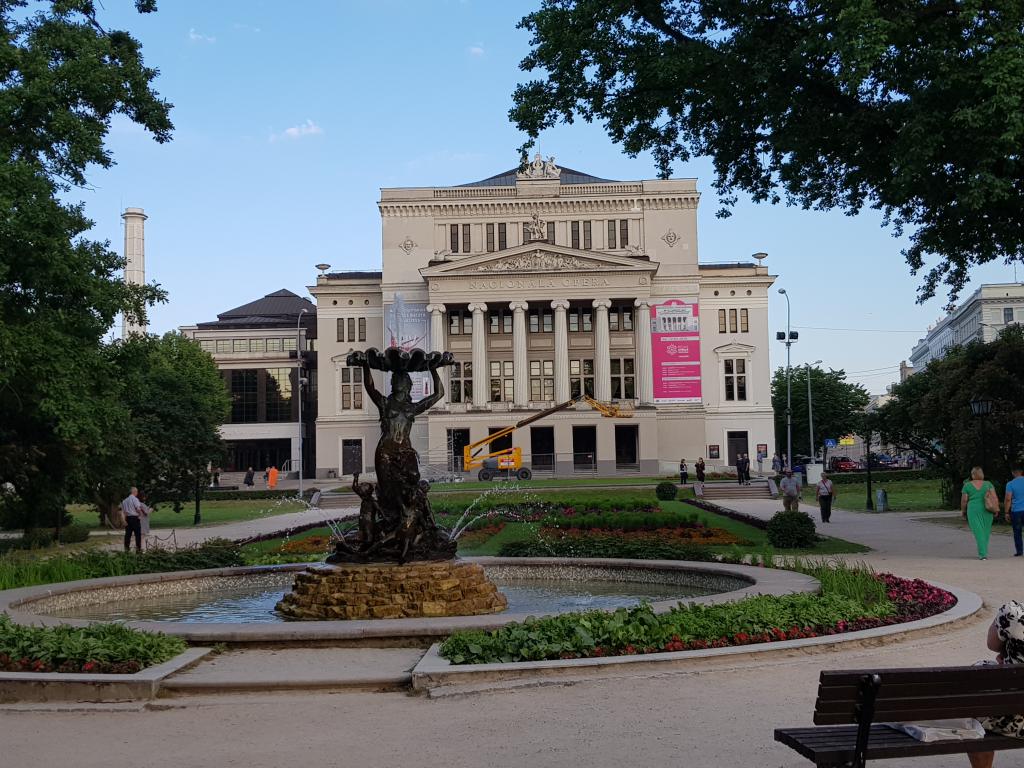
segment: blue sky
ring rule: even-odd
[[[199,321],[283,287],[304,295],[321,261],[337,269],[380,268],[380,224],[376,204],[380,187],[460,184],[514,167],[523,137],[507,120],[513,88],[525,76],[517,67],[528,48],[528,35],[515,25],[539,0],[360,0],[289,3],[242,0],[163,0],[158,14],[137,15],[130,0],[106,0],[100,20],[108,27],[129,29],[142,43],[147,63],[161,70],[155,88],[173,104],[174,140],[161,146],[129,121],[116,121],[109,141],[117,166],[91,172],[89,189],[78,193],[96,224],[93,234],[121,248],[120,210],[129,205],[147,209],[147,277],[168,289],[170,302],[153,310],[150,331],[161,332]],[[856,217],[741,202],[730,219],[717,219],[710,163],[701,159],[676,168],[675,177],[697,177],[700,191],[699,250],[701,262],[736,261],[766,250],[766,264],[792,298],[792,321],[802,336],[793,349],[793,363],[822,359],[826,366],[846,369],[873,392],[882,392],[926,326],[942,315],[944,294],[922,306],[915,304],[918,279],[911,276],[900,254],[901,247],[871,210]],[[615,180],[655,177],[651,157],[627,158],[597,124],[554,128],[542,136],[538,148],[563,165]],[[991,264],[974,272],[974,283],[1012,281],[1012,267]],[[785,300],[772,290],[772,331],[785,328]],[[784,349],[773,341],[773,365],[785,364]]]

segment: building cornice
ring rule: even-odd
[[[505,216],[510,217],[528,217],[535,213],[552,216],[582,214],[639,214],[646,210],[685,210],[698,208],[700,194],[694,193],[633,196],[627,194],[614,198],[534,198],[521,200],[507,197],[490,200],[452,201],[437,202],[424,200],[392,201],[383,199],[377,204],[382,218],[409,217],[456,218]]]

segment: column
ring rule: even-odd
[[[595,369],[595,396],[597,400],[606,401],[611,400],[610,363],[610,347],[609,310],[611,303],[609,299],[598,299],[593,301],[592,305],[594,309],[595,351],[594,365]]]
[[[443,352],[445,345],[445,318],[446,308],[444,304],[429,304],[426,309],[430,314],[430,351],[436,351]],[[445,366],[438,369],[439,376],[445,393],[438,405],[442,407],[449,401],[449,367]]]
[[[638,299],[634,302],[635,310],[635,317],[634,322],[636,355],[635,362],[637,395],[641,405],[653,405],[653,365],[651,345],[650,301],[646,299]]]
[[[486,407],[489,401],[489,379],[487,367],[486,330],[486,317],[487,305],[483,303],[469,304],[468,309],[472,312],[473,322],[472,331],[473,403],[474,407]]]
[[[567,319],[566,311],[569,305],[568,300],[553,300],[550,305],[554,311],[554,349],[555,399],[556,403],[562,403],[570,398],[568,342]]]
[[[526,316],[528,305],[524,300],[519,302],[512,302],[508,305],[513,314],[513,358],[514,380],[514,407],[519,408],[527,408],[529,400],[529,366],[527,345]]]

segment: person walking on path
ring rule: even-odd
[[[701,456],[695,464],[695,468],[696,478],[698,482],[703,483],[705,482],[706,472],[706,466],[703,458]]]
[[[1012,526],[1016,557],[1024,556],[1024,537],[1022,537],[1022,526],[1024,526],[1024,468],[1016,467],[1013,471],[1013,479],[1007,483],[1004,496],[1005,518]]]
[[[798,511],[801,491],[801,487],[799,478],[794,476],[792,471],[787,469],[783,478],[779,484],[779,489],[783,496],[784,511]]]
[[[275,489],[277,484],[279,471],[276,466],[271,466],[268,471],[268,488],[271,490]]]
[[[781,471],[783,465],[778,453],[774,453],[772,460],[772,470],[775,475],[778,475]]]
[[[976,466],[971,469],[971,478],[963,484],[960,508],[963,518],[968,522],[976,541],[979,560],[986,560],[993,519],[999,513],[999,503],[992,483],[985,480],[982,468]]]
[[[135,536],[136,551],[141,553],[142,547],[142,538],[141,515],[145,514],[145,507],[138,497],[138,488],[133,486],[130,490],[130,494],[121,502],[121,509],[125,519],[124,551],[130,551],[131,536]]]
[[[244,485],[251,489],[254,485],[254,472],[253,467],[249,466],[243,480]]]
[[[826,472],[822,472],[820,480],[817,485],[816,492],[816,497],[820,507],[821,519],[823,523],[830,523],[831,508],[836,495],[834,491],[834,487]]]
[[[679,466],[680,484],[685,485],[688,483],[688,467],[685,458],[681,458]]]
[[[751,461],[748,453],[743,453],[744,475],[744,485],[750,485],[751,475]]]

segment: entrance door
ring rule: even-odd
[[[448,429],[447,434],[448,456],[448,471],[459,472],[464,471],[464,447],[470,443],[470,429]]]
[[[727,434],[727,441],[728,461],[731,466],[736,466],[737,458],[739,454],[749,454],[748,441],[748,433],[745,431],[729,431]]]
[[[360,439],[342,439],[342,463],[341,470],[343,475],[351,475],[363,472],[363,441]]]
[[[572,430],[573,438],[573,456],[574,468],[578,471],[591,471],[596,469],[596,426],[573,426]]]
[[[531,462],[533,471],[554,471],[555,449],[554,428],[549,426],[530,427],[531,441]]]
[[[638,425],[615,425],[615,454],[617,467],[635,467],[638,463]]]

